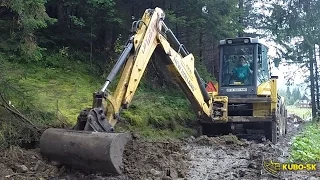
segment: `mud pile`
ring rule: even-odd
[[[293,123],[299,123],[300,124],[304,122],[304,120],[300,117],[294,114],[290,114],[287,119],[288,122]]]
[[[38,150],[37,149],[31,150],[26,150],[19,147],[14,146],[8,149],[0,151],[0,179],[37,179],[37,180],[41,179],[47,179],[51,177],[58,176],[61,172],[56,166],[46,163],[42,159]]]
[[[231,145],[245,145],[245,143],[244,142],[239,140],[235,135],[229,134],[231,135],[227,135],[216,137],[209,137],[205,135],[199,137],[195,139],[194,136],[186,140],[189,142],[194,143],[200,145],[214,146]]]
[[[175,179],[184,178],[187,171],[186,153],[182,151],[181,143],[172,141],[164,142],[148,142],[136,139],[128,143],[124,155],[124,165],[123,169],[124,175],[115,177],[106,176],[101,174],[85,174],[77,170],[66,168],[58,164],[49,163],[42,159],[38,149],[26,150],[19,147],[10,147],[12,148],[0,152],[1,157],[0,160],[0,179],[28,179],[33,180],[45,179],[62,180],[69,179],[67,180],[80,179],[107,179],[114,180],[137,179]]]
[[[167,141],[169,142],[148,142],[141,140],[137,140],[129,143],[124,153],[124,173],[128,175],[132,179],[146,179],[150,178],[163,179],[173,179],[184,178],[187,171],[187,158],[186,153],[181,150],[182,146],[181,142]]]

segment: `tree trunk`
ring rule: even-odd
[[[63,2],[59,1],[57,7],[57,12],[58,22],[62,24],[65,24],[66,22],[66,17],[65,19],[66,15],[65,10],[63,4]]]
[[[315,93],[315,84],[314,79],[315,81],[314,74],[314,63],[313,52],[313,48],[309,48],[309,52],[310,68],[310,89],[311,95],[312,111],[312,118],[315,118],[316,116],[316,110]]]
[[[316,93],[316,103],[317,107],[316,105],[317,113],[318,111],[320,106],[319,97],[319,90],[318,75],[318,64],[317,62],[316,49],[314,44],[314,53],[315,69],[315,79],[316,85],[315,83]]]
[[[203,60],[203,34],[204,34],[201,27],[200,26],[200,30],[199,34],[200,32],[199,37],[199,52],[200,62],[204,61]]]

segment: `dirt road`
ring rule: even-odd
[[[212,179],[275,179],[313,179],[311,180],[320,179],[320,171],[314,172],[282,172],[277,176],[272,176],[265,171],[262,166],[263,160],[271,160],[280,162],[284,162],[289,156],[289,150],[292,139],[301,129],[299,122],[295,123],[293,121],[289,121],[289,130],[287,136],[276,145],[274,145],[268,142],[261,142],[259,143],[251,141],[242,140],[240,141],[236,138],[232,138],[232,136],[228,136],[217,138],[212,138],[204,137],[191,140],[191,143],[185,147],[191,156],[191,167],[188,172],[186,178],[191,179],[207,180]]]
[[[116,177],[109,177],[97,174],[84,174],[75,170],[71,170],[59,165],[47,163],[41,158],[38,149],[26,150],[16,147],[2,151],[0,155],[0,179],[50,179],[54,180],[93,179],[108,179],[112,180],[139,179],[190,179],[194,180],[225,179],[276,179],[264,171],[262,165],[262,160],[270,158],[282,162],[288,158],[288,152],[292,137],[298,132],[300,128],[290,120],[288,136],[276,145],[266,142],[260,143],[238,139],[231,135],[213,138],[209,138],[205,136],[197,138],[191,138],[181,141],[155,142],[146,142],[138,138],[128,144],[127,148],[124,154],[124,175]],[[316,172],[296,172],[281,174],[282,179],[320,179],[320,171]]]

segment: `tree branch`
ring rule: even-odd
[[[0,96],[2,100],[2,103],[0,105],[3,107],[15,116],[21,119],[26,123],[30,125],[35,129],[39,131],[42,131],[42,129],[40,129],[35,125],[27,118],[15,108],[9,105],[9,104],[1,92],[0,95]]]

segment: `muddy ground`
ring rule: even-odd
[[[261,160],[270,158],[282,162],[288,158],[288,153],[292,138],[300,131],[302,125],[300,121],[294,122],[292,117],[289,122],[289,131],[287,136],[276,145],[266,142],[256,142],[239,139],[231,135],[216,137],[208,137],[204,136],[197,138],[192,137],[179,141],[157,142],[147,142],[137,138],[128,144],[124,153],[124,175],[116,177],[112,177],[98,174],[85,174],[76,170],[72,170],[56,164],[48,163],[42,159],[38,149],[26,150],[19,147],[14,147],[0,151],[0,179],[28,179],[32,180],[49,179],[53,180],[98,179],[122,180],[129,179],[193,179],[197,180],[222,179],[279,179],[266,173],[263,169]],[[280,179],[320,179],[320,171],[315,172],[297,172],[280,174]]]
[[[271,160],[280,162],[284,162],[289,156],[290,146],[295,135],[300,132],[303,125],[300,121],[293,122],[294,118],[292,118],[288,123],[289,130],[287,136],[283,138],[276,146],[269,142],[263,142],[240,140],[232,136],[226,136],[218,138],[212,138],[204,137],[191,140],[191,143],[185,147],[191,156],[191,167],[188,172],[186,178],[189,179],[203,179],[207,180],[222,179],[246,179],[250,180],[257,179],[300,179],[302,180],[313,179],[311,180],[320,179],[320,171],[314,172],[282,172],[274,176],[270,175],[263,169],[262,164],[263,160]]]

